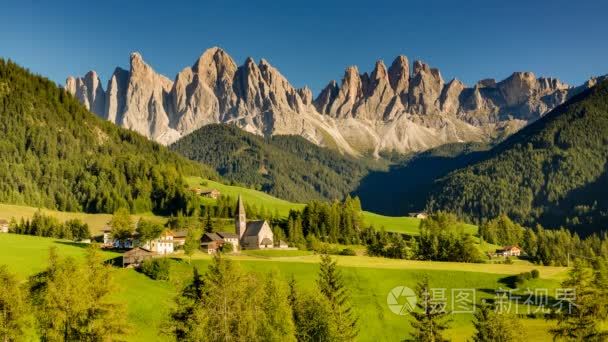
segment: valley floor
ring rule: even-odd
[[[409,317],[395,314],[387,306],[387,297],[393,288],[400,286],[413,287],[424,275],[428,275],[432,288],[445,288],[448,301],[452,299],[451,289],[475,289],[477,303],[483,298],[493,298],[495,289],[506,288],[510,276],[533,269],[539,269],[541,278],[525,284],[531,288],[547,288],[551,291],[558,287],[566,272],[566,267],[545,267],[526,264],[502,265],[449,263],[396,260],[359,256],[349,257],[336,257],[360,318],[360,340],[395,341],[405,339],[410,330]],[[168,336],[163,336],[161,326],[166,320],[168,311],[174,304],[173,298],[191,275],[191,264],[178,256],[172,260],[171,280],[167,282],[152,280],[132,269],[116,269],[116,276],[120,291],[115,296],[127,305],[132,331],[128,339],[134,341],[169,340]],[[31,275],[43,270],[46,266],[49,247],[56,246],[59,254],[81,258],[84,254],[83,246],[71,242],[52,239],[0,233],[0,264],[5,264],[24,281]],[[288,279],[294,276],[302,288],[315,287],[319,257],[308,252],[296,251],[284,254],[258,251],[253,253],[249,252],[230,257],[246,269],[256,272],[267,273],[273,271]],[[472,314],[454,314],[449,335],[454,341],[465,341],[473,334]],[[528,340],[549,341],[551,337],[545,332],[555,323],[541,319],[526,319],[524,325]],[[204,272],[211,259],[209,255],[198,253],[193,257],[192,264]],[[117,253],[105,252],[107,259],[118,257]]]

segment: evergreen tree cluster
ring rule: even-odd
[[[416,258],[420,260],[446,261],[467,262],[477,262],[481,261],[481,256],[473,238],[470,234],[464,232],[464,225],[454,214],[438,212],[431,215],[420,223],[420,232],[415,253]]]
[[[31,219],[24,220],[23,217],[19,223],[13,219],[9,224],[9,231],[16,234],[29,235],[74,240],[78,241],[88,239],[91,237],[91,233],[87,224],[78,219],[71,219],[61,223],[56,217],[43,214],[42,212],[37,211]]]
[[[187,209],[191,196],[186,189],[183,175],[196,175],[216,178],[216,172],[207,167],[187,160],[131,131],[120,128],[91,114],[76,99],[47,79],[33,74],[12,62],[0,59],[0,184],[0,202],[27,205],[67,211],[82,211],[94,213],[112,213],[122,206],[132,212],[152,212],[168,214]]]
[[[592,234],[582,239],[578,234],[565,229],[545,229],[539,225],[532,229],[523,227],[512,221],[507,215],[501,215],[480,226],[479,232],[482,239],[487,242],[504,246],[509,245],[519,245],[528,259],[535,263],[544,265],[567,266],[569,261],[579,257],[592,259],[598,257],[608,259],[608,242],[606,234]]]
[[[123,340],[130,327],[125,319],[126,313],[124,305],[115,300],[116,289],[111,266],[106,265],[97,247],[93,245],[87,248],[85,263],[81,263],[70,257],[60,258],[52,248],[49,254],[49,265],[46,270],[31,277],[27,283],[21,285],[5,266],[0,266],[0,339],[7,342],[32,340],[51,341],[112,341]],[[38,336],[30,336],[34,332]]]
[[[277,136],[266,138],[249,133],[230,125],[212,124],[205,126],[181,139],[169,148],[189,158],[213,166],[221,176],[234,183],[261,190],[277,197],[296,202],[307,202],[313,200],[331,200],[342,199],[357,187],[359,182],[370,170],[380,168],[379,163],[365,159],[356,159],[343,155],[337,151],[320,147],[299,136]]]
[[[364,225],[360,200],[356,197],[352,198],[348,195],[343,202],[336,201],[332,202],[312,201],[306,205],[302,212],[294,210],[290,211],[287,224],[287,236],[293,243],[303,244],[306,239],[312,237],[319,239],[324,242],[347,244],[355,244],[360,243],[360,235]]]
[[[308,292],[301,291],[294,279],[288,284],[281,280],[279,274],[273,273],[262,276],[243,271],[237,264],[220,256],[216,256],[203,277],[195,267],[192,281],[176,299],[176,308],[170,313],[171,320],[166,326],[177,341],[322,341],[352,341],[356,339],[358,332],[357,324],[358,320],[350,302],[350,298],[344,282],[335,262],[325,255],[322,260],[316,290]]]
[[[438,181],[428,203],[434,209],[446,210],[477,223],[481,223],[490,218],[505,214],[520,224],[531,226],[538,224],[552,228],[567,226],[583,235],[608,229],[608,165],[608,80],[574,97],[539,120],[529,125],[494,148],[479,162],[451,173]]]

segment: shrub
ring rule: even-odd
[[[154,259],[149,259],[144,261],[141,266],[140,269],[142,273],[155,280],[169,280],[170,272],[170,263],[169,259],[165,258],[158,258]]]
[[[534,279],[535,279],[539,278],[540,274],[538,270],[537,269],[533,269],[530,273],[531,273],[531,277]]]
[[[353,249],[349,248],[345,248],[338,254],[346,256],[356,256],[356,252]]]
[[[227,242],[220,247],[220,252],[223,253],[230,253],[234,252],[234,247],[231,243]]]

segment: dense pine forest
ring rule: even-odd
[[[195,175],[213,177],[217,174],[209,168],[182,158],[160,145],[149,141],[142,136],[104,121],[89,112],[74,98],[46,78],[34,75],[27,70],[10,61],[0,60],[0,202],[28,205],[68,211],[102,212],[111,213],[122,207],[134,212],[154,212],[167,214],[186,209],[189,198],[182,175]]]
[[[302,202],[323,199],[342,199],[357,187],[359,180],[368,173],[370,169],[380,167],[381,162],[373,162],[365,159],[359,160],[342,155],[338,152],[317,146],[298,136],[277,136],[266,138],[245,132],[233,126],[215,124],[206,126],[183,138],[170,147],[171,149],[189,158],[214,167],[225,178],[237,184],[249,186],[287,200]]]
[[[583,235],[608,228],[608,123],[608,82],[605,81],[573,98],[538,121],[530,125],[490,151],[482,161],[452,173],[438,181],[429,201],[429,206],[454,212],[477,223],[505,213],[517,222],[530,226],[539,223],[546,227],[556,228],[563,226],[575,229]]]

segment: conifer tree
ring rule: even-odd
[[[581,261],[577,260],[573,268],[570,270],[568,279],[561,284],[564,289],[573,289],[572,296],[566,296],[570,298],[556,298],[562,302],[561,310],[557,312],[558,316],[558,324],[556,328],[551,330],[555,339],[563,339],[579,341],[602,341],[608,338],[608,333],[600,330],[599,324],[601,320],[605,318],[606,309],[605,308],[606,300],[604,296],[606,292],[601,289],[596,281],[597,275]]]
[[[293,320],[295,327],[295,332],[297,340],[301,342],[334,341],[341,341],[337,333],[337,329],[334,319],[327,319],[333,316],[333,312],[329,300],[317,291],[310,293],[301,292],[297,286],[296,279],[292,278],[289,283],[289,294],[288,298],[293,314]]]
[[[416,292],[418,300],[416,306],[421,311],[413,310],[410,313],[413,318],[411,324],[414,329],[413,333],[411,334],[412,338],[407,341],[415,342],[440,342],[449,341],[443,336],[443,332],[449,327],[450,319],[447,317],[448,313],[445,309],[446,303],[439,301],[433,294],[430,287],[428,277],[426,277],[417,285]]]
[[[204,230],[207,233],[213,233],[215,230],[211,216],[211,214],[209,210],[208,209],[205,221]]]
[[[522,335],[523,327],[516,318],[506,313],[497,313],[492,306],[484,302],[479,306],[477,306],[474,316],[475,320],[473,324],[476,330],[473,340],[475,342],[515,342],[525,340],[525,336]]]
[[[325,254],[321,256],[321,261],[319,275],[317,282],[318,287],[322,295],[328,299],[333,312],[333,316],[339,340],[346,341],[354,340],[358,334],[358,319],[350,301],[350,297],[344,283],[340,270],[337,269],[337,263],[329,255]]]

